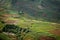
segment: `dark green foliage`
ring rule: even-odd
[[[0,22],[4,24],[6,22],[2,21]]]
[[[31,31],[28,29],[22,29],[24,30],[22,31],[27,33]]]
[[[5,26],[2,30],[2,31],[7,32],[12,32],[16,33],[18,31],[16,29],[20,28],[14,25],[5,25]]]
[[[15,36],[19,37],[17,38],[22,40],[23,39],[22,33],[26,33],[24,34],[23,34],[25,37],[25,34],[31,32],[29,29],[25,28],[21,28],[15,25],[10,25],[9,24],[5,25],[5,27],[1,30],[4,32],[13,33],[17,35]],[[22,36],[22,37],[21,38],[21,36]]]
[[[20,33],[21,31],[26,33],[30,32],[30,30],[25,28],[21,28],[15,25],[10,25],[9,24],[5,25],[5,27],[1,30],[4,32],[11,32],[17,34],[15,33]]]

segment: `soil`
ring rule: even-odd
[[[56,29],[49,31],[49,32],[58,36],[60,36],[60,29]]]
[[[48,36],[41,36],[39,40],[56,40],[56,38]]]

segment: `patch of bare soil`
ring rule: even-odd
[[[46,36],[42,36],[38,39],[41,40],[56,40],[56,38],[54,37]]]
[[[53,29],[55,30],[50,30],[49,32],[56,35],[60,36],[60,29]]]

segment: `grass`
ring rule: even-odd
[[[52,25],[50,24],[53,22],[45,22],[36,20],[32,20],[28,18],[24,17],[26,16],[22,16],[19,18],[8,17],[6,20],[18,20],[18,23],[15,23],[19,26],[24,27],[31,27],[31,25],[33,29],[34,27],[39,28],[45,28],[43,29],[47,28],[45,29],[50,28],[56,28]]]
[[[31,30],[41,32],[41,31],[45,32],[49,30],[55,29],[56,28],[54,24],[53,26],[50,22],[42,22],[35,20],[23,19],[25,20],[21,19],[18,19],[20,20],[18,24],[20,27],[29,27]]]
[[[15,18],[11,17],[13,18],[10,17],[5,20],[17,20],[19,21],[15,24],[18,26],[24,28],[28,28],[33,31],[32,34],[36,34],[33,32],[42,32],[41,35],[43,34],[46,35],[48,33],[49,33],[48,36],[50,33],[48,31],[55,29],[56,29],[56,27],[57,23],[48,22],[35,20],[28,19],[24,17],[19,18]],[[2,28],[4,24],[0,23],[0,30]],[[60,38],[59,39],[60,36],[57,36],[57,40],[59,40]],[[59,25],[60,25],[60,24],[59,23]],[[1,35],[1,37],[2,37],[2,36]]]
[[[8,36],[3,33],[0,33],[0,39],[3,40],[11,40]]]
[[[51,22],[47,22],[35,20],[28,19],[24,17],[19,18],[15,18],[11,17],[13,18],[9,17],[9,18],[5,20],[17,20],[17,23],[16,24],[20,27],[26,28],[30,28],[32,31],[39,32],[46,32],[50,30],[55,29],[57,24],[55,22],[55,24]]]

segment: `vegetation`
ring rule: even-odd
[[[22,35],[22,38],[23,38],[24,35],[30,32],[31,31],[25,28],[21,28],[17,26],[13,25],[11,25],[7,24],[2,30],[4,32],[12,33],[16,34],[16,35],[19,40]],[[21,39],[21,40],[22,40],[22,39]]]
[[[0,40],[11,40],[6,34],[2,33],[0,33]]]
[[[18,40],[43,40],[43,38],[49,40],[53,40],[51,39],[56,40],[60,40],[60,33],[59,35],[60,31],[60,4],[59,6],[60,2],[59,0],[0,0],[0,40],[12,40],[12,39],[8,37],[12,36],[11,37],[14,39],[12,35],[13,34],[15,35],[17,39]],[[11,33],[13,33],[10,35],[9,34]],[[7,34],[4,33],[9,33]],[[8,35],[10,36],[8,36],[6,35]]]

